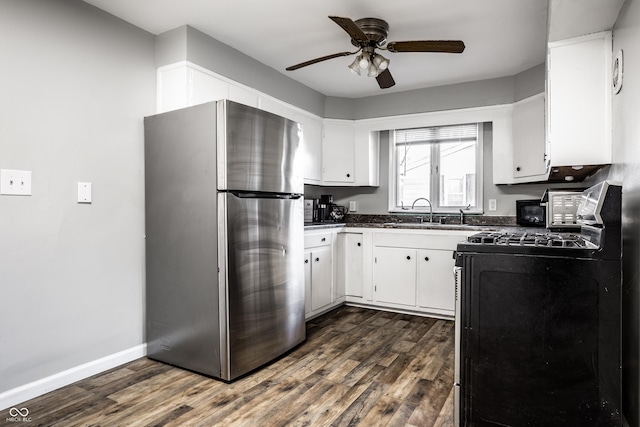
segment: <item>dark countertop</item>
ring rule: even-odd
[[[307,230],[333,229],[338,228],[363,228],[386,229],[392,229],[399,230],[403,229],[420,230],[438,230],[461,231],[497,231],[506,227],[504,226],[472,225],[465,224],[463,225],[456,224],[420,223],[305,223],[304,229]]]
[[[430,223],[425,223],[348,223],[346,227],[372,228],[381,229],[390,229],[433,230],[464,231],[497,231],[505,227],[503,226],[473,225],[467,224],[459,225],[461,224],[448,224]]]
[[[318,223],[314,222],[312,223],[304,223],[304,229],[307,230],[331,229],[334,228],[341,228],[346,226],[346,223],[343,222],[339,223],[330,222]]]
[[[326,229],[348,227],[386,229],[437,230],[468,231],[496,231],[508,228],[516,228],[515,217],[503,216],[465,215],[465,224],[459,224],[459,215],[452,215],[434,216],[434,222],[423,221],[429,216],[401,215],[390,214],[388,215],[369,215],[347,214],[346,218],[346,222],[336,223],[331,222],[317,223],[305,223],[305,230],[311,230]],[[423,222],[420,222],[421,217]]]

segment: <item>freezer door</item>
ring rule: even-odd
[[[303,248],[303,199],[242,197],[231,193],[219,193],[226,218],[226,288],[228,297],[227,354],[229,380],[234,379],[274,359],[305,340]]]
[[[301,150],[302,129],[300,124],[274,114],[230,101],[224,100],[218,102],[218,190],[288,193],[304,193]]]

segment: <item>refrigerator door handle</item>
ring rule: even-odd
[[[274,199],[290,199],[294,200],[302,198],[304,196],[301,194],[293,194],[271,193],[254,192],[234,191],[230,191],[233,195],[239,198],[251,198]]]

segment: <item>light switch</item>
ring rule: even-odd
[[[89,204],[92,203],[92,184],[87,182],[78,182],[78,203],[85,203]]]
[[[356,212],[357,210],[357,201],[349,201],[349,212]]]
[[[0,172],[0,194],[5,195],[31,195],[31,179],[32,171],[13,170],[3,169]]]

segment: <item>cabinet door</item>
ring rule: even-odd
[[[417,254],[417,298],[419,307],[454,311],[455,307],[455,282],[453,272],[455,262],[453,258],[453,252],[445,250],[419,250]]]
[[[311,280],[312,282],[311,269],[312,265],[311,260],[311,251],[304,251],[304,264],[305,286],[305,315],[312,311],[312,307],[311,300],[312,297],[311,292]]]
[[[556,42],[549,43],[548,66],[548,139],[552,166],[593,165],[611,163],[612,150],[611,145],[612,136],[611,131],[611,33],[608,31]]]
[[[363,297],[363,268],[364,264],[363,247],[363,233],[347,233],[345,236],[345,280],[346,294],[350,296]]]
[[[318,309],[330,304],[332,301],[332,269],[331,246],[314,248],[311,254],[311,306],[312,310]]]
[[[303,126],[303,150],[304,180],[305,184],[320,184],[322,180],[322,122],[320,118],[316,119],[310,116],[298,113],[294,119]]]
[[[354,146],[355,130],[353,121],[342,121],[332,120],[324,122],[323,129],[322,166],[323,172],[322,177],[324,184],[353,183],[355,179],[354,169],[355,171],[355,150]]]
[[[413,306],[416,306],[416,250],[400,248],[376,247],[374,255],[374,297],[376,301],[381,302]]]
[[[546,165],[546,144],[544,95],[532,97],[514,104],[513,117],[513,177],[527,177],[545,174],[547,170]]]

